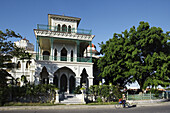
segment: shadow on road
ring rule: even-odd
[[[125,108],[133,108],[138,106],[136,105],[127,105],[129,106]]]

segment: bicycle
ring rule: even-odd
[[[116,108],[124,108],[129,107],[130,103],[129,102],[125,102],[125,104],[124,106],[122,102],[120,105],[120,103],[115,105]]]

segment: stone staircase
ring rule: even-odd
[[[65,98],[59,102],[62,104],[68,104],[66,105],[71,104],[82,104],[84,103],[80,100],[82,99],[77,98],[74,94],[65,94]]]

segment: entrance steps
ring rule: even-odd
[[[82,99],[77,98],[74,94],[65,94],[65,98],[59,102],[62,104],[83,104],[81,100]]]

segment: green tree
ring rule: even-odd
[[[0,101],[0,105],[2,102],[2,104],[4,103],[4,99],[6,94],[5,94],[7,87],[7,77],[11,77],[11,76],[8,72],[10,69],[14,67],[14,63],[11,63],[11,59],[14,57],[23,58],[21,59],[26,58],[30,58],[30,55],[27,53],[26,53],[24,49],[20,48],[19,48],[10,40],[16,39],[20,39],[22,38],[21,35],[15,33],[14,31],[10,30],[7,29],[5,33],[1,31],[0,32],[0,98],[1,96]]]
[[[137,28],[137,29],[133,26],[128,33],[127,29],[121,34],[114,34],[113,38],[106,41],[106,44],[102,43],[100,44],[101,50],[100,52],[104,55],[100,58],[98,62],[98,67],[99,67],[101,71],[100,76],[105,77],[107,83],[112,82],[114,85],[118,84],[120,86],[124,87],[127,83],[131,83],[137,81],[140,86],[141,89],[145,88],[148,86],[159,86],[157,85],[165,86],[169,84],[170,76],[170,43],[168,42],[169,38],[169,32],[165,33],[164,34],[162,29],[158,27],[150,27],[148,23],[146,22],[140,22],[140,24]]]

